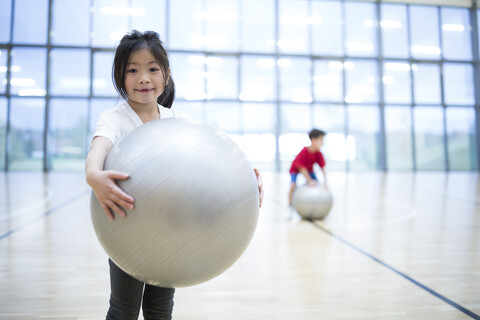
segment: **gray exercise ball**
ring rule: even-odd
[[[333,203],[333,199],[331,194],[329,190],[325,187],[321,185],[312,186],[304,185],[296,188],[294,195],[294,206],[296,210],[303,218],[308,219],[316,220],[325,218],[331,210]]]
[[[107,254],[119,267],[134,278],[152,285],[175,288],[195,285],[211,279],[225,271],[242,255],[252,238],[257,224],[259,208],[259,196],[256,176],[252,167],[236,144],[225,134],[205,124],[190,120],[166,119],[148,122],[132,131],[112,149],[107,157],[104,168],[129,173],[130,179],[118,182],[120,187],[135,199],[135,210],[128,210],[125,218],[117,216],[112,222],[103,211],[93,192],[91,199],[91,216],[96,235]]]

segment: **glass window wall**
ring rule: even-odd
[[[408,61],[403,61],[393,60],[391,61],[386,61],[383,66],[383,75],[382,79],[384,92],[384,97],[385,103],[392,104],[410,104],[412,100],[411,97],[411,67]]]
[[[255,0],[242,0],[242,30],[243,38],[241,42],[242,50],[246,52],[265,53],[275,53],[275,0],[265,0],[261,1]]]
[[[88,1],[66,0],[62,0],[60,1],[53,1],[52,18],[52,30],[50,33],[52,43],[58,45],[87,46],[90,44],[90,36],[89,32],[90,18],[90,4]]]
[[[347,107],[348,130],[347,143],[347,158],[349,161],[350,168],[353,170],[374,170],[378,168],[379,148],[380,143],[379,138],[380,125],[379,116],[379,106],[349,105]]]
[[[45,116],[45,100],[38,98],[11,98],[10,120],[10,130],[8,136],[8,168],[12,170],[42,170],[44,161],[44,138]]]
[[[385,109],[385,124],[387,153],[386,151],[387,167],[391,170],[413,170],[413,166],[412,127],[412,116],[410,107],[403,107],[387,106]]]
[[[451,170],[473,170],[478,169],[476,157],[477,150],[476,146],[477,144],[475,132],[475,110],[472,108],[452,108],[446,108],[447,129],[449,164]]]
[[[445,170],[445,156],[444,133],[444,113],[442,107],[418,107],[414,109],[414,121],[415,143],[416,164],[419,170]]]
[[[113,52],[94,52],[93,61],[93,94],[97,96],[116,96],[117,94],[112,82],[112,77],[111,72],[112,70]]]
[[[50,102],[48,144],[48,165],[50,169],[57,170],[74,170],[78,171],[84,169],[84,160],[86,156],[87,134],[87,122],[88,100],[84,99],[52,99]]]
[[[11,15],[12,5],[12,0],[4,0],[0,2],[0,43],[5,43],[9,42],[10,38]]]
[[[345,103],[365,103],[378,102],[379,98],[378,87],[378,62],[371,60],[347,60],[344,64],[346,83]]]
[[[434,64],[418,63],[412,65],[414,86],[414,102],[417,104],[440,104],[441,100],[440,69],[438,64]]]
[[[311,2],[312,22],[311,20],[313,40],[312,38],[313,54],[315,55],[336,56],[340,56],[344,54],[342,23],[342,4],[337,1],[316,1]]]
[[[477,170],[479,162],[477,128],[479,58],[472,45],[478,42],[478,30],[472,30],[472,18],[478,19],[478,12],[467,8],[360,1],[265,0],[96,0],[81,2],[70,0],[4,0],[0,5],[0,170],[80,170],[100,113],[121,101],[112,84],[111,72],[114,48],[124,34],[134,29],[158,31],[169,52],[171,73],[176,85],[175,108],[225,131],[238,143],[256,166],[286,171],[297,152],[309,142],[307,133],[315,126],[328,132],[323,149],[330,170]]]
[[[442,51],[445,59],[454,60],[472,60],[471,39],[471,29],[469,13],[467,10],[456,8],[441,8],[441,18],[442,24],[441,28],[442,36]]]
[[[48,27],[48,20],[49,0],[14,0],[14,13],[13,20],[14,24],[13,29],[13,42],[17,44],[37,44],[41,45],[47,43]]]
[[[309,1],[305,0],[284,0],[278,2],[279,10],[278,25],[279,23],[279,37],[277,44],[279,51],[283,53],[304,53],[309,52],[309,48],[308,25],[314,20],[309,17]]]
[[[314,65],[314,70],[313,81],[315,101],[332,102],[343,102],[343,65],[341,61],[335,60],[315,60]]]
[[[285,101],[300,102],[307,103],[312,102],[311,81],[311,60],[304,58],[282,58],[276,61],[279,67],[280,95],[280,99]]]
[[[238,102],[222,102],[212,101],[205,103],[205,107],[206,115],[205,121],[212,126],[217,128],[229,134],[236,135],[240,134],[240,123],[241,111]]]
[[[234,57],[222,56],[209,56],[205,58],[206,71],[204,75],[207,82],[207,96],[211,99],[238,99],[238,59]]]
[[[249,159],[258,163],[274,163],[276,151],[275,136],[273,133],[275,132],[276,116],[276,109],[274,104],[268,103],[242,103],[241,107],[243,134],[243,141],[242,148]]]
[[[239,99],[243,101],[272,101],[276,99],[277,91],[276,92],[275,70],[276,60],[270,57],[265,59],[263,56],[254,56],[250,55],[248,56],[242,56],[240,69],[241,77],[241,83]]]
[[[410,37],[411,41],[410,48],[410,53],[413,58],[420,59],[426,59],[437,60],[441,59],[442,51],[440,45],[438,8],[433,6],[412,6],[407,7],[409,8],[410,26]]]
[[[472,105],[475,103],[474,98],[474,90],[473,67],[471,64],[461,63],[445,63],[443,71],[444,81],[445,103],[448,105]]]
[[[75,96],[85,96],[89,95],[90,89],[90,51],[85,49],[53,49],[50,55],[51,63],[50,86],[50,94],[64,96],[62,95]]]
[[[204,50],[211,51],[220,51],[237,52],[239,49],[239,22],[240,16],[239,11],[239,0],[231,0],[227,1],[223,0],[204,0],[204,4],[205,10],[198,13],[194,13],[194,19],[198,19],[202,21],[205,32],[200,41]]]
[[[6,147],[6,143],[7,123],[7,104],[8,102],[6,98],[2,97],[0,97],[0,170],[4,170],[5,169]]]
[[[356,56],[374,57],[378,54],[377,39],[377,26],[376,9],[375,4],[371,3],[351,2],[345,2],[345,33],[345,49],[347,55]]]
[[[8,51],[6,50],[0,50],[0,94],[2,94],[6,92],[7,78],[7,59]]]
[[[160,36],[163,42],[165,42],[168,46],[166,35],[166,25],[167,17],[166,6],[167,0],[131,0],[132,4],[131,6],[132,10],[131,17],[131,27],[128,29],[134,29],[143,31],[152,30],[156,31]],[[135,13],[138,11],[137,15]]]
[[[381,7],[381,18],[380,22],[382,45],[382,53],[385,57],[394,58],[409,58],[407,14],[407,10],[405,5],[389,4],[383,4]]]
[[[47,52],[45,48],[15,47],[12,50],[12,61],[10,85],[11,87],[10,92],[20,96],[46,96],[46,58]]]

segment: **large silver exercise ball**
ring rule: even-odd
[[[333,199],[331,194],[329,190],[325,187],[321,185],[312,186],[304,185],[296,188],[294,195],[294,206],[297,212],[304,218],[313,220],[322,219],[326,217],[330,211],[332,207],[333,203]]]
[[[198,284],[213,278],[226,270],[238,259],[247,247],[253,236],[258,221],[259,201],[257,181],[253,168],[235,143],[224,134],[207,125],[195,121],[175,119],[166,119],[149,122],[135,129],[113,148],[106,159],[105,168],[128,173],[131,177],[118,185],[135,199],[135,209],[127,212],[126,218],[117,217],[112,222],[102,210],[97,199],[92,192],[91,205],[91,216],[96,235],[108,255],[121,269],[138,280],[161,287],[183,287]]]

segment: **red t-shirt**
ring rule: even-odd
[[[298,167],[302,167],[306,168],[309,172],[313,172],[313,165],[317,162],[322,169],[326,165],[325,160],[322,153],[319,151],[313,153],[309,151],[307,147],[304,147],[296,157],[293,162],[290,169],[290,173],[299,173]]]

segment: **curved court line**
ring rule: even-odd
[[[401,209],[409,212],[395,217],[383,219],[379,219],[378,221],[369,221],[351,224],[344,224],[337,222],[330,223],[326,222],[325,225],[329,227],[333,227],[339,229],[359,229],[368,227],[379,226],[387,225],[405,221],[411,219],[419,213],[415,208],[400,203],[392,206],[405,207]]]
[[[26,208],[19,209],[15,211],[11,212],[7,212],[5,216],[1,217],[0,216],[0,221],[10,219],[10,218],[23,215],[25,213],[33,211],[38,208],[43,206],[53,198],[53,193],[51,189],[47,187],[46,190],[46,197],[37,203],[30,206]]]
[[[358,247],[352,243],[346,240],[334,233],[330,230],[326,228],[312,220],[309,220],[315,227],[348,246],[367,257],[387,268],[424,290],[445,302],[451,306],[462,312],[472,318],[478,320],[480,320],[480,315],[479,315],[451,300],[439,293],[402,272],[362,249]]]
[[[0,241],[23,229],[28,226],[50,215],[71,204],[75,201],[85,196],[90,194],[90,190],[86,190],[75,196],[46,211],[27,222],[17,227],[10,230],[3,234],[0,234]]]

